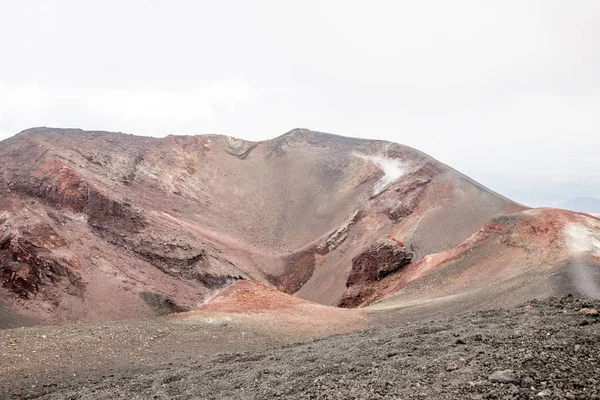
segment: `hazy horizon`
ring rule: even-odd
[[[310,1],[295,3],[272,1],[179,1],[82,3],[73,0],[21,1],[0,0],[0,43],[6,62],[0,64],[0,140],[36,125],[114,131],[158,137],[174,134],[218,133],[253,140],[270,139],[298,127],[347,136],[391,141],[417,148],[511,199],[532,206],[559,206],[576,197],[600,197],[600,158],[596,157],[600,144],[600,54],[597,50],[600,32],[600,1],[518,1],[396,2]]]

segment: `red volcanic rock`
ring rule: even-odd
[[[412,259],[412,254],[407,251],[402,243],[391,238],[385,238],[377,241],[366,250],[353,259],[352,264],[352,269],[347,282],[347,287],[357,284],[367,283],[380,280],[386,276],[397,271],[404,266],[410,263]]]
[[[54,293],[57,287],[63,287],[70,295],[82,296],[85,287],[77,270],[79,266],[74,262],[57,256],[50,251],[39,241],[39,237],[32,238],[30,232],[10,234],[0,239],[0,277],[2,281],[2,286],[23,298],[33,298],[40,294],[42,298],[50,301],[55,300]],[[36,235],[52,236],[55,232],[50,227],[46,226],[35,230]],[[53,246],[52,242],[45,245]]]

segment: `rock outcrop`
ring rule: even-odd
[[[354,258],[352,262],[352,269],[347,282],[346,286],[350,287],[354,285],[368,283],[380,280],[386,276],[397,271],[404,266],[410,263],[412,259],[412,254],[408,252],[402,243],[390,237],[390,238],[379,239],[366,250]]]
[[[60,256],[47,248],[63,248],[67,245],[50,226],[35,226],[30,230],[13,232],[5,224],[3,228],[9,231],[0,236],[0,277],[3,287],[23,299],[32,299],[38,297],[44,301],[56,302],[58,298],[58,292],[63,291],[70,295],[82,297],[85,286],[78,271],[80,268],[75,258],[69,259]]]
[[[379,239],[367,249],[361,253],[352,260],[352,268],[346,284],[347,289],[339,305],[342,307],[355,307],[361,304],[366,296],[372,295],[375,290],[373,283],[377,282],[389,275],[397,272],[403,267],[409,264],[412,259],[412,253],[408,252],[401,242],[390,237],[382,239]]]

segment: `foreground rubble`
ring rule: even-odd
[[[437,320],[424,319],[417,322],[330,337],[322,340],[258,351],[248,342],[248,352],[220,355],[150,368],[141,365],[102,377],[72,376],[55,371],[54,380],[39,387],[24,386],[24,379],[5,382],[0,397],[54,399],[192,399],[260,399],[283,398],[328,399],[541,399],[600,399],[600,319],[594,311],[599,309],[600,302],[567,298],[542,301],[533,301],[516,308],[468,313]]]

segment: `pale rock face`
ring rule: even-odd
[[[593,221],[587,221],[584,223],[571,223],[565,226],[564,231],[567,248],[574,255],[583,255],[590,254],[596,256],[600,256],[600,234],[598,230],[600,227],[600,223]]]

